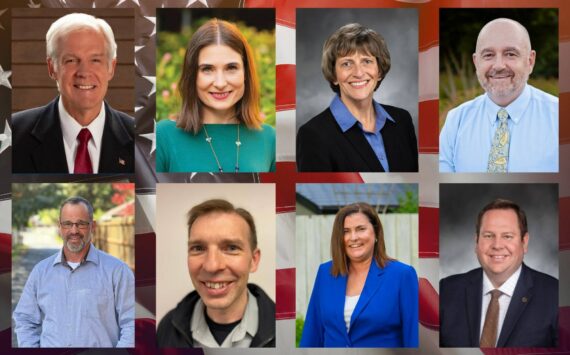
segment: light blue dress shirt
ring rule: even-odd
[[[361,123],[355,118],[342,101],[337,94],[333,99],[330,105],[330,109],[336,121],[339,125],[344,133],[356,124],[358,125],[370,145],[385,171],[385,172],[389,172],[389,166],[381,133],[380,132],[384,126],[387,119],[391,120],[393,123],[395,121],[380,104],[373,100],[373,104],[376,118],[375,132],[368,132],[364,130]]]
[[[134,275],[127,265],[118,259],[97,249],[91,244],[87,256],[75,270],[66,263],[61,250],[56,254],[41,261],[33,269],[29,276],[20,299],[13,314],[17,338],[19,347],[134,347],[134,320],[135,316]]]
[[[558,98],[533,87],[527,84],[520,96],[505,108],[509,115],[508,124],[510,135],[510,145],[507,172],[558,172],[559,166],[559,113]],[[496,105],[488,96],[484,94],[453,109],[449,112],[439,138],[439,172],[486,172],[493,137],[499,124],[497,116],[500,106]]]

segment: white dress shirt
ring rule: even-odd
[[[88,151],[92,165],[93,173],[98,173],[99,162],[100,158],[101,147],[105,121],[105,110],[104,103],[102,102],[100,111],[97,117],[87,126],[83,127],[67,112],[60,97],[58,104],[58,108],[60,119],[60,123],[63,136],[67,165],[70,173],[74,172],[75,159],[78,146],[77,136],[82,128],[88,128],[92,136],[88,143]]]
[[[498,341],[509,305],[511,301],[517,283],[522,269],[522,265],[498,288],[502,293],[498,299],[499,303],[499,315],[496,340]],[[495,289],[485,272],[483,272],[483,286],[482,290],[483,294],[481,312],[480,333],[479,338],[481,337],[487,311],[491,298],[491,291]]]

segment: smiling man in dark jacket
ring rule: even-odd
[[[188,267],[195,290],[189,294],[161,320],[157,333],[158,346],[179,348],[186,347],[275,347],[275,304],[259,286],[248,284],[249,274],[257,270],[261,254],[257,246],[256,230],[253,218],[249,212],[241,208],[236,208],[228,201],[216,199],[206,201],[192,208],[188,214]]]

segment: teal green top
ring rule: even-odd
[[[176,122],[166,119],[160,121],[156,127],[156,172],[220,172],[210,145],[207,141],[204,129],[200,130],[196,135],[176,127]],[[269,125],[263,124],[261,130],[250,130],[244,124],[240,124],[239,131],[241,145],[239,149],[239,172],[275,172],[275,129]],[[211,143],[224,172],[235,172],[237,145],[236,147],[237,131],[237,124],[205,124],[208,136],[212,138]]]

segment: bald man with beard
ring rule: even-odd
[[[505,18],[499,18],[489,22],[483,27],[478,35],[475,52],[472,56],[478,80],[485,93],[449,111],[444,126],[440,132],[439,143],[440,151],[439,162],[440,172],[558,172],[559,122],[558,98],[527,84],[528,79],[533,70],[537,53],[532,49],[530,39],[527,29],[516,21]]]

